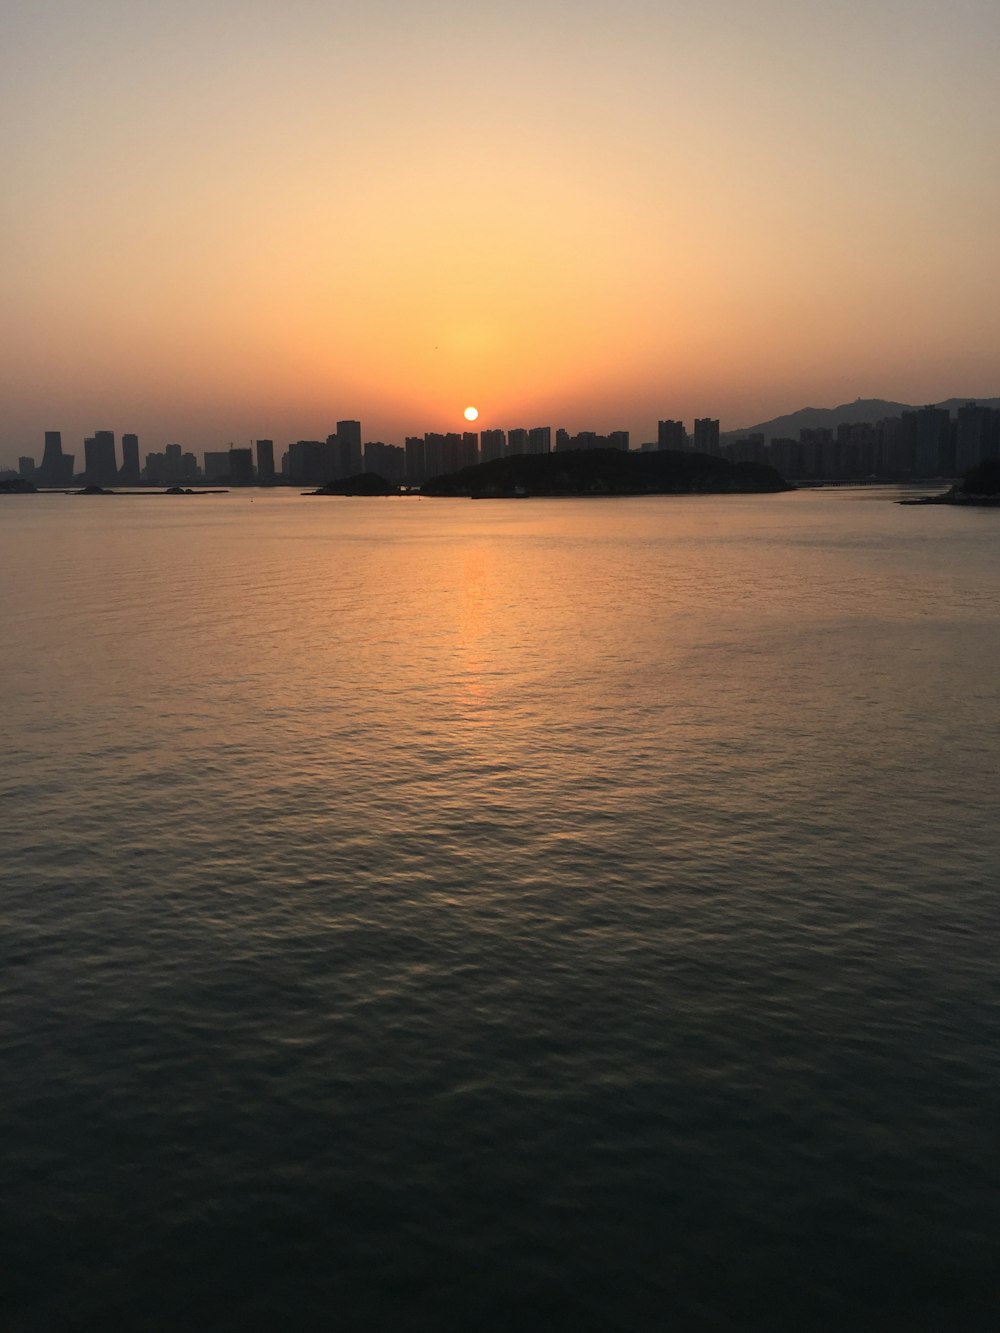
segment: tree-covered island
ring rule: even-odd
[[[475,498],[515,498],[521,496],[610,496],[670,494],[735,494],[780,492],[795,489],[770,465],[754,463],[732,463],[720,457],[685,451],[630,452],[617,449],[596,449],[537,454],[523,454],[497,459],[426,481],[420,490],[429,496],[467,496]]]

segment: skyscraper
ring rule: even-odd
[[[256,441],[257,465],[257,474],[258,482],[263,485],[268,485],[273,483],[275,479],[274,452],[273,441],[269,439],[261,439]]]
[[[85,457],[85,479],[87,484],[100,486],[113,485],[117,482],[118,474],[114,435],[112,431],[100,430],[84,441]]]
[[[465,431],[462,436],[462,443],[459,451],[458,466],[462,467],[475,466],[479,461],[479,437],[476,431]]]
[[[696,452],[715,455],[719,455],[720,433],[720,422],[716,420],[706,418],[694,420],[694,448]]]
[[[502,429],[488,429],[482,431],[480,439],[481,447],[481,458],[484,463],[504,456],[506,442],[505,433]]]
[[[253,456],[251,449],[230,447],[228,451],[230,480],[235,484],[252,484],[254,479]]]
[[[668,419],[658,421],[657,450],[673,450],[678,451],[687,449],[688,445],[687,434],[683,422],[678,420]]]
[[[119,475],[119,481],[126,485],[138,485],[141,479],[140,474],[139,444],[137,435],[132,433],[124,433],[122,437],[122,464]]]
[[[991,409],[971,402],[958,409],[957,417],[956,459],[955,470],[959,475],[963,474],[983,459],[994,455],[995,425],[996,413]]]
[[[224,451],[217,450],[204,452],[204,475],[206,480],[212,482],[219,482],[228,481],[230,476],[229,469],[230,463],[228,450]]]
[[[361,473],[363,468],[361,425],[357,420],[337,421],[336,430],[336,439],[340,453],[342,476],[347,477],[354,476]]]
[[[951,470],[946,467],[951,421],[948,409],[929,405],[916,411],[916,445],[915,468],[918,477],[937,477]]]
[[[406,481],[411,486],[422,482],[425,478],[425,440],[420,437],[405,437],[405,469]]]
[[[37,478],[39,485],[55,487],[72,485],[73,480],[73,471],[74,455],[63,455],[61,443],[61,431],[46,431],[44,437],[44,454]]]

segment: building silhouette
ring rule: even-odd
[[[138,485],[141,479],[138,436],[133,433],[124,433],[122,437],[122,464],[118,479],[121,484],[128,485]]]
[[[259,483],[263,485],[269,485],[275,482],[274,448],[272,439],[258,439],[256,443],[257,465],[257,478]]]
[[[113,485],[117,482],[118,474],[114,435],[112,431],[100,430],[84,441],[85,466],[84,477],[86,484],[100,486]]]
[[[402,447],[378,441],[376,442],[366,442],[364,446],[364,469],[366,473],[376,474],[393,483],[400,484],[406,479],[406,453]]]
[[[480,432],[481,460],[485,462],[493,461],[504,456],[506,448],[506,436],[503,429],[488,429]]]
[[[405,437],[404,449],[405,457],[405,475],[408,485],[419,485],[426,479],[425,442],[424,438],[416,436]]]
[[[984,459],[998,457],[1000,412],[969,402],[957,412],[955,445],[956,449],[955,470],[960,476]]]
[[[425,467],[425,480],[446,473],[445,456],[445,436],[437,432],[425,432],[424,439]]]
[[[703,418],[694,420],[694,451],[718,456],[720,449],[720,424],[718,419]]]
[[[629,450],[629,431],[615,431],[605,435],[590,431],[582,431],[571,437],[565,429],[559,428],[556,433],[556,452],[575,450],[614,449]]]
[[[42,462],[37,474],[37,483],[46,487],[69,486],[73,484],[74,456],[63,454],[61,442],[61,431],[45,431],[44,436],[44,449]]]
[[[329,442],[314,440],[299,440],[289,444],[287,456],[287,474],[290,480],[298,484],[320,484],[333,479],[333,449]]]
[[[230,466],[229,451],[206,451],[203,456],[204,460],[204,479],[211,482],[228,482],[230,478]]]
[[[950,441],[951,413],[945,408],[939,408],[933,405],[927,405],[914,412],[916,431],[914,470],[917,477],[935,477],[953,471],[953,467],[947,467],[947,457]]]
[[[337,478],[345,478],[358,475],[363,469],[362,437],[361,422],[354,420],[344,420],[336,422],[336,435],[330,438],[335,439],[339,454]]]
[[[669,419],[658,421],[657,434],[657,450],[667,450],[682,451],[688,448],[687,432],[682,421]]]
[[[194,453],[184,452],[178,443],[167,444],[163,452],[152,452],[145,456],[142,478],[147,484],[162,485],[176,485],[200,480],[202,475]],[[209,453],[205,455],[207,467],[210,460],[214,460],[212,466],[220,468],[224,471],[227,466],[227,453]]]
[[[252,484],[254,480],[253,454],[251,448],[238,448],[232,447],[228,450],[229,474],[232,483],[242,485]]]
[[[474,431],[464,431],[462,436],[459,454],[459,468],[478,465],[479,460],[479,434]]]

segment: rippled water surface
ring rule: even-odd
[[[324,500],[258,492],[191,498],[9,497],[0,501],[3,714],[0,1035],[4,1327],[16,1330],[853,1330],[995,1330],[1000,1259],[1000,1057],[998,756],[1000,515],[897,507],[883,490],[760,497],[505,502]]]

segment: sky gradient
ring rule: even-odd
[[[1000,136],[1000,7],[994,1],[702,0],[513,0],[483,8],[462,2],[205,0],[29,0],[4,6],[0,22],[2,322],[0,462],[41,453],[42,431],[61,428],[68,452],[98,428],[138,432],[143,453],[174,440],[197,452],[261,436],[287,441],[327,435],[339,417],[360,417],[366,438],[401,443],[405,433],[462,428],[465,405],[480,407],[480,425],[631,429],[634,443],[654,437],[658,417],[720,416],[726,430],[797,408],[875,396],[922,403],[959,394],[1000,395]]]

